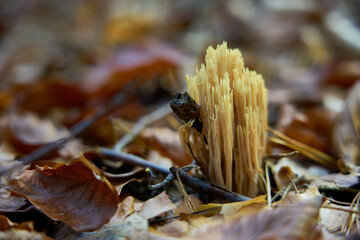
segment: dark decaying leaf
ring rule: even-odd
[[[38,208],[54,220],[60,220],[76,231],[85,231],[94,230],[100,227],[110,219],[115,214],[119,200],[117,193],[111,184],[102,175],[100,171],[84,158],[81,158],[74,161],[70,164],[47,162],[40,162],[29,170],[27,170],[21,175],[11,181],[10,187],[12,191],[25,197]]]
[[[360,81],[358,81],[349,92],[344,109],[338,114],[333,133],[333,141],[336,148],[341,158],[341,162],[344,170],[360,176]]]

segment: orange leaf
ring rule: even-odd
[[[115,214],[119,200],[117,193],[111,184],[102,176],[100,171],[84,158],[76,160],[70,164],[42,162],[40,167],[38,164],[33,170],[26,170],[23,174],[11,181],[11,190],[26,197],[30,201],[38,208],[54,220],[61,220],[76,231],[87,231],[94,230],[100,227],[110,219]]]

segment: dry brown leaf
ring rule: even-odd
[[[117,193],[111,184],[102,176],[100,171],[84,158],[82,158],[74,161],[70,164],[47,162],[39,162],[32,170],[27,170],[21,175],[13,179],[10,184],[11,190],[18,194],[24,196],[38,208],[54,220],[60,220],[76,231],[87,231],[96,229],[100,227],[112,217],[116,211],[118,202],[118,197]]]
[[[360,81],[358,81],[352,88],[349,93],[347,98],[345,107],[341,113],[337,117],[333,133],[333,141],[336,148],[341,157],[341,161],[344,171],[348,171],[356,175],[360,176],[360,110]]]
[[[110,220],[108,224],[111,225],[115,225],[120,223],[124,221],[127,217],[133,213],[134,213],[134,199],[132,196],[128,196],[120,203],[119,203],[117,211],[113,217]]]

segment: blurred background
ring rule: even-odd
[[[109,99],[131,81],[140,79],[142,84],[138,87],[133,100],[117,112],[122,119],[136,121],[141,116],[151,111],[152,107],[163,101],[168,101],[175,92],[186,89],[185,74],[193,74],[204,58],[206,48],[227,41],[229,47],[240,49],[244,57],[246,66],[262,74],[269,89],[270,124],[274,124],[278,117],[279,106],[284,103],[290,103],[298,107],[323,105],[335,112],[340,110],[343,96],[360,76],[360,1],[314,0],[245,0],[237,1],[233,0],[219,1],[213,0],[183,1],[156,0],[152,1],[124,0],[27,0],[2,0],[0,4],[0,112],[3,116],[12,106],[18,111],[30,111],[41,116],[48,116],[54,121],[68,127],[73,125],[89,113],[97,112],[96,103]],[[103,129],[96,143],[112,144],[113,140],[107,139],[108,133]]]

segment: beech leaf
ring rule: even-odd
[[[34,167],[34,169],[27,170],[21,175],[11,181],[11,190],[16,193],[24,196],[38,208],[53,219],[62,221],[76,231],[89,231],[94,230],[100,227],[105,223],[115,214],[119,200],[117,193],[113,186],[102,176],[100,171],[83,157],[74,161],[70,164],[47,162],[41,162]]]

